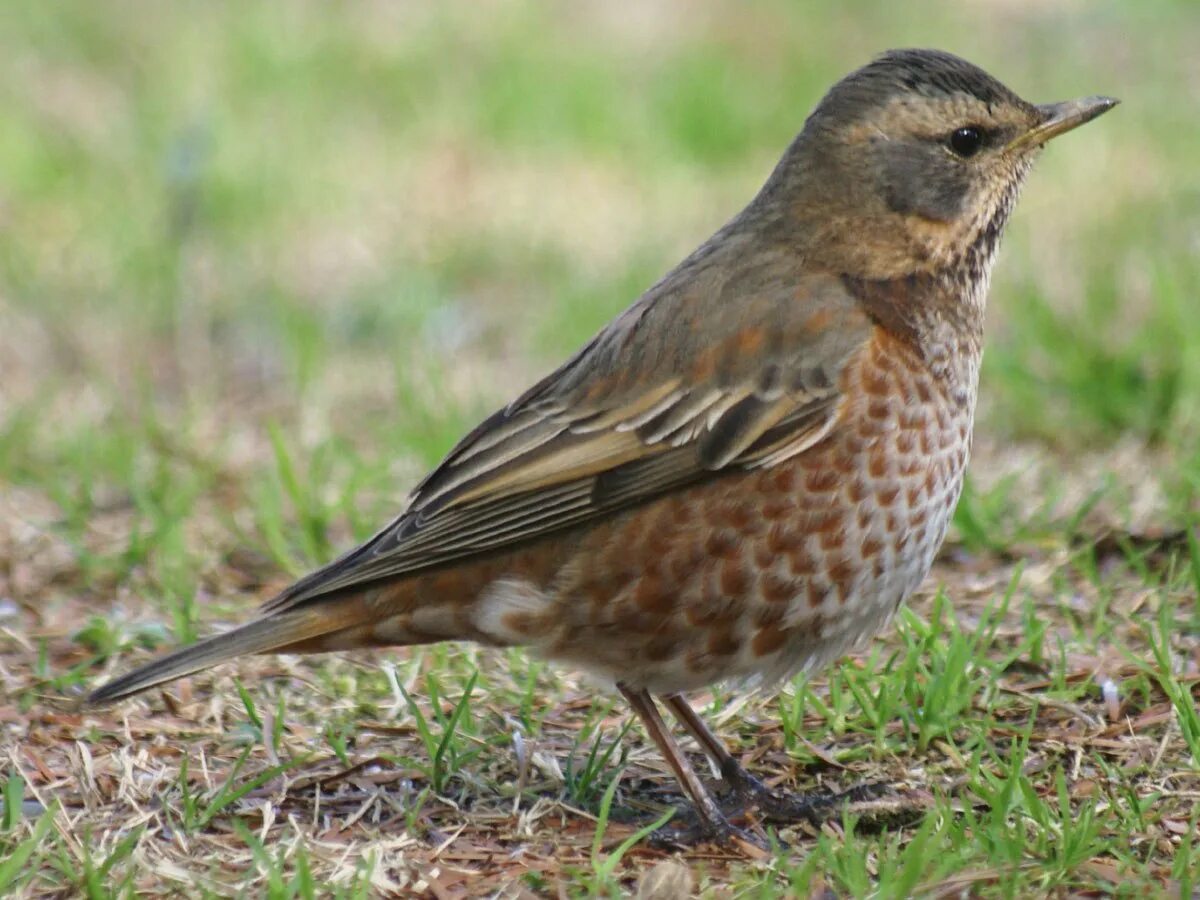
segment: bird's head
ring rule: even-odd
[[[812,113],[764,191],[801,240],[805,254],[813,263],[869,278],[885,279],[966,266],[985,277],[999,238],[1030,165],[1046,141],[1095,118],[1118,103],[1104,96],[1044,105],[1030,104],[980,68],[952,54],[933,50],[895,50],[885,54],[835,84]]]

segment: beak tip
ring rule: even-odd
[[[1107,96],[1095,96],[1088,101],[1084,101],[1084,108],[1077,124],[1082,124],[1097,118],[1111,110],[1121,102],[1118,98]]]

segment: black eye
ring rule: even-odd
[[[953,153],[961,157],[966,158],[973,156],[983,146],[983,132],[975,126],[967,126],[956,129],[950,136],[948,144]]]

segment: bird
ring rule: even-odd
[[[480,423],[411,491],[405,509],[370,539],[277,593],[248,623],[165,655],[94,690],[89,703],[109,703],[244,654],[324,652],[466,640],[497,647],[522,646],[541,657],[597,675],[623,696],[678,779],[704,838],[724,842],[740,834],[667,728],[660,705],[694,738],[727,787],[769,814],[794,815],[803,804],[769,789],[742,766],[688,703],[686,694],[718,683],[765,691],[800,673],[815,673],[880,631],[931,570],[962,489],[972,439],[989,280],[1001,236],[1033,161],[1048,141],[1107,112],[1119,102],[1105,95],[1040,105],[1027,102],[979,67],[943,50],[903,49],[887,51],[832,85],[749,204],[551,373]]]

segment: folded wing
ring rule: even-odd
[[[413,492],[408,510],[368,542],[303,579],[266,604],[264,613],[294,608],[308,601],[437,567],[532,540],[728,471],[774,465],[821,441],[835,422],[841,399],[839,383],[843,367],[868,338],[873,325],[836,279],[812,275],[799,285],[781,283],[759,274],[736,299],[720,300],[735,287],[710,285],[703,292],[651,291],[560,368],[466,436]]]

